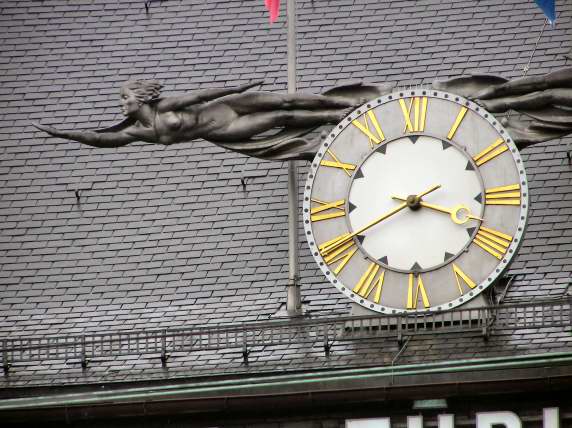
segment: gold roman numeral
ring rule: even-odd
[[[427,97],[411,97],[408,107],[404,99],[399,99],[399,101],[405,122],[404,132],[420,132],[424,131],[425,127],[428,100]]]
[[[501,260],[513,239],[511,236],[495,230],[481,226],[477,232],[473,242],[487,252],[498,259]]]
[[[460,294],[460,295],[464,295],[463,290],[461,283],[462,282],[463,282],[471,289],[475,288],[476,287],[476,283],[466,274],[455,264],[453,262],[452,266],[456,281]]]
[[[332,202],[324,202],[314,198],[312,198],[311,201],[319,205],[314,207],[310,210],[311,217],[311,221],[313,222],[345,216],[346,214],[344,207],[345,200],[340,200]]]
[[[409,275],[408,293],[407,298],[407,309],[417,309],[420,294],[424,307],[427,308],[430,306],[429,300],[420,274],[417,277],[417,283],[415,286],[415,276],[412,272]]]
[[[520,184],[513,184],[515,185],[510,185],[491,188],[485,190],[485,205],[520,205],[521,201]]]
[[[379,304],[381,296],[385,272],[383,269],[378,276],[378,274],[380,267],[377,263],[372,262],[353,289],[353,292],[367,299],[375,288],[375,293],[373,299],[375,303]]]
[[[486,148],[481,152],[475,156],[474,155],[473,159],[479,167],[480,166],[508,150],[508,147],[502,138],[499,138],[492,144]]]
[[[451,128],[447,136],[448,139],[451,140],[455,134],[457,130],[465,116],[468,110],[466,107],[462,107],[457,116],[454,123]]]
[[[323,166],[332,167],[341,169],[349,176],[351,176],[351,171],[355,170],[356,166],[355,165],[341,162],[339,160],[331,149],[328,149],[327,152],[331,157],[333,161],[323,159],[320,163]]]
[[[337,264],[333,271],[337,275],[342,270],[357,251],[357,247],[353,239],[351,239],[329,252],[324,252],[323,250],[330,245],[340,241],[349,234],[344,234],[324,243],[318,247],[324,257],[324,261],[330,266]]]
[[[368,137],[370,148],[374,148],[374,145],[378,145],[386,139],[381,129],[381,127],[375,115],[371,109],[363,116],[363,124],[359,119],[359,118],[352,121],[352,124]],[[375,131],[375,135],[371,132],[370,127],[368,121],[368,117]]]

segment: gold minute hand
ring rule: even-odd
[[[345,234],[341,236],[336,240],[327,242],[322,246],[320,248],[322,255],[325,256],[334,251],[338,249],[343,245],[349,241],[355,236],[374,226],[379,223],[407,207],[407,203],[404,202],[378,218],[354,232],[349,234]]]
[[[320,248],[322,255],[325,256],[338,249],[353,238],[355,236],[376,225],[382,221],[388,218],[407,207],[407,202],[404,202],[383,215],[352,233],[342,235],[334,240],[324,243]],[[417,196],[420,197],[432,192],[441,187],[440,185],[435,185]]]
[[[407,201],[385,214],[375,220],[349,235],[350,239],[354,236],[361,233],[391,216],[400,211],[407,206]],[[436,185],[429,189],[419,194],[418,197],[421,197],[436,190],[442,186]]]
[[[420,198],[440,188],[442,186],[440,185],[437,185],[433,186],[427,190],[423,192],[418,195],[416,195]]]

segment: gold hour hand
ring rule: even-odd
[[[469,208],[461,204],[449,209],[438,205],[427,203],[421,200],[420,204],[421,206],[450,214],[452,221],[460,225],[465,223],[471,219],[476,220],[483,221],[483,219],[475,216],[471,214]]]
[[[450,215],[452,221],[457,224],[461,225],[466,223],[467,221],[472,220],[484,221],[482,218],[475,216],[470,212],[469,208],[464,205],[460,204],[452,208],[449,208],[434,204],[428,203],[424,201],[419,201],[419,206],[427,208],[432,209],[436,211],[446,213]],[[398,196],[392,196],[392,198],[398,200],[402,201],[406,201],[408,199]]]

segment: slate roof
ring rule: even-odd
[[[232,86],[263,77],[265,90],[286,91],[286,34],[284,12],[278,23],[269,26],[262,2],[183,0],[153,1],[147,14],[142,0],[85,0],[73,2],[55,1],[3,1],[0,7],[0,337],[28,337],[269,320],[283,307],[288,274],[286,163],[253,160],[203,142],[162,147],[137,143],[120,149],[96,149],[50,137],[30,126],[32,120],[72,130],[107,126],[120,120],[117,89],[125,80],[137,78],[162,80],[166,96],[200,88]],[[394,82],[401,86],[428,84],[434,80],[475,73],[500,74],[509,78],[521,76],[544,24],[542,14],[531,1],[350,0],[298,1],[299,89],[316,93],[349,81]],[[538,145],[523,152],[530,181],[532,213],[524,243],[509,273],[514,278],[503,301],[510,303],[568,296],[572,270],[572,167],[568,155],[570,139]],[[383,358],[364,345],[341,349],[333,361],[291,348],[286,353],[260,352],[246,369],[239,354],[209,354],[173,359],[173,375],[187,375],[215,365],[222,372],[287,369],[302,358],[310,365],[343,365],[362,352],[367,363],[384,364],[398,349],[392,344]],[[65,360],[13,366],[10,378],[0,379],[2,387],[52,383],[133,380],[152,375],[145,360],[134,357],[101,361],[86,374]],[[560,329],[503,334],[474,350],[472,333],[446,339],[451,354],[436,354],[435,359],[571,350],[570,335]],[[529,74],[541,74],[569,64],[565,55],[572,50],[572,3],[558,0],[558,25],[545,28],[530,65]],[[307,249],[300,226],[302,299],[309,314],[348,313],[349,302],[324,280]],[[415,338],[421,349],[443,346],[443,336]],[[167,376],[156,359],[149,363],[160,376]],[[413,351],[403,361],[418,360]],[[299,168],[301,186],[305,167]]]

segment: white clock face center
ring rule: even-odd
[[[359,236],[362,248],[373,260],[377,260],[391,269],[407,271],[422,271],[434,269],[464,250],[470,241],[472,230],[480,224],[478,220],[467,218],[467,213],[480,218],[482,214],[482,206],[479,201],[483,191],[479,175],[470,165],[469,157],[458,147],[429,136],[402,137],[384,145],[384,153],[378,149],[363,162],[351,185],[348,198],[350,231],[356,231],[373,222],[404,202],[396,198],[406,198],[410,195],[418,195],[438,185],[439,188],[421,197],[422,206],[407,207],[364,231]],[[436,207],[455,212],[456,223],[450,213],[439,211]],[[422,204],[431,204],[433,209]]]

